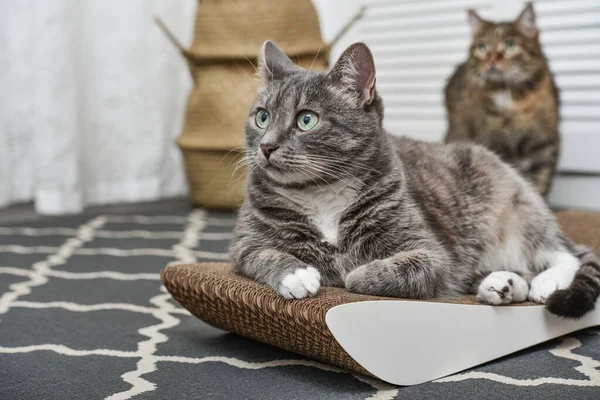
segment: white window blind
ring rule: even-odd
[[[390,132],[430,140],[442,140],[446,130],[446,120],[443,96],[443,91],[446,81],[458,64],[465,60],[470,39],[470,29],[466,21],[466,8],[475,8],[483,12],[493,9],[493,1],[478,0],[458,0],[452,1],[369,1],[365,16],[361,21],[358,34],[371,48],[376,62],[378,91],[383,97],[386,108],[385,126]]]

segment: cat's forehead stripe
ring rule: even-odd
[[[501,39],[504,35],[504,30],[502,26],[497,26],[499,27],[496,27],[494,34],[495,39]]]
[[[272,103],[274,107],[279,108],[283,107],[285,105],[284,101],[286,97],[286,94],[289,88],[292,83],[291,79],[287,80],[283,81],[285,82],[280,82],[276,90],[276,94],[274,98]]]
[[[304,104],[307,102],[308,92],[311,88],[314,83],[314,82],[306,77],[303,82],[300,90],[298,94],[297,103],[298,104]]]
[[[296,76],[295,79],[288,79],[277,87],[275,96],[272,102],[272,106],[281,109],[293,109],[297,106],[306,103],[307,91],[311,89],[313,82],[306,77],[301,78]]]
[[[513,25],[509,23],[500,23],[492,26],[480,34],[479,39],[486,41],[494,42],[495,43],[504,41],[508,37],[514,38],[515,36],[519,36],[515,33],[515,29]]]

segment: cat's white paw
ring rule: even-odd
[[[529,300],[539,303],[545,303],[549,296],[557,290],[567,288],[573,279],[574,275],[575,274],[568,271],[554,270],[546,270],[532,279],[529,295]]]
[[[557,290],[567,288],[573,280],[575,274],[579,268],[579,260],[569,253],[563,252],[557,252],[549,254],[548,259],[551,266],[533,278],[531,282],[531,288],[529,294],[529,300],[539,303],[545,303],[549,296]]]
[[[507,304],[526,301],[528,291],[528,284],[523,278],[514,272],[504,271],[496,271],[487,276],[481,283],[478,289],[477,300],[483,303],[494,305]]]
[[[278,289],[278,293],[283,297],[287,299],[300,299],[312,296],[320,289],[320,273],[313,267],[308,267],[306,268],[301,268],[294,271],[294,273],[289,274],[284,277]]]

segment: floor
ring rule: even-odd
[[[229,240],[235,219],[234,214],[193,208],[185,198],[159,202],[90,208],[80,215],[57,217],[36,216],[30,203],[0,211],[0,399],[179,399],[342,400],[351,399],[389,400],[420,399],[536,399],[600,399],[600,331],[592,329],[554,340],[462,373],[417,386],[396,387],[374,379],[351,374],[333,367],[217,329],[193,317],[170,297],[160,282],[159,272],[167,264],[226,260]],[[515,334],[528,327],[515,327]]]
[[[111,205],[94,206],[86,208],[83,215],[94,215],[106,213],[136,213],[140,214],[151,213],[163,213],[168,214],[170,210],[177,209],[190,208],[194,205],[186,198],[173,198],[156,201],[136,203]],[[7,224],[32,222],[35,221],[40,221],[53,218],[48,216],[42,216],[36,213],[32,202],[15,204],[5,208],[0,208],[0,225]]]

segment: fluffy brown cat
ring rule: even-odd
[[[547,196],[556,167],[559,152],[560,140],[558,128],[559,118],[559,95],[541,47],[532,4],[528,3],[519,17],[513,22],[494,23],[483,19],[472,10],[468,10],[468,21],[472,28],[473,38],[467,61],[458,67],[446,86],[445,96],[449,126],[445,142],[470,141],[486,146],[515,168],[532,183],[542,196]]]

